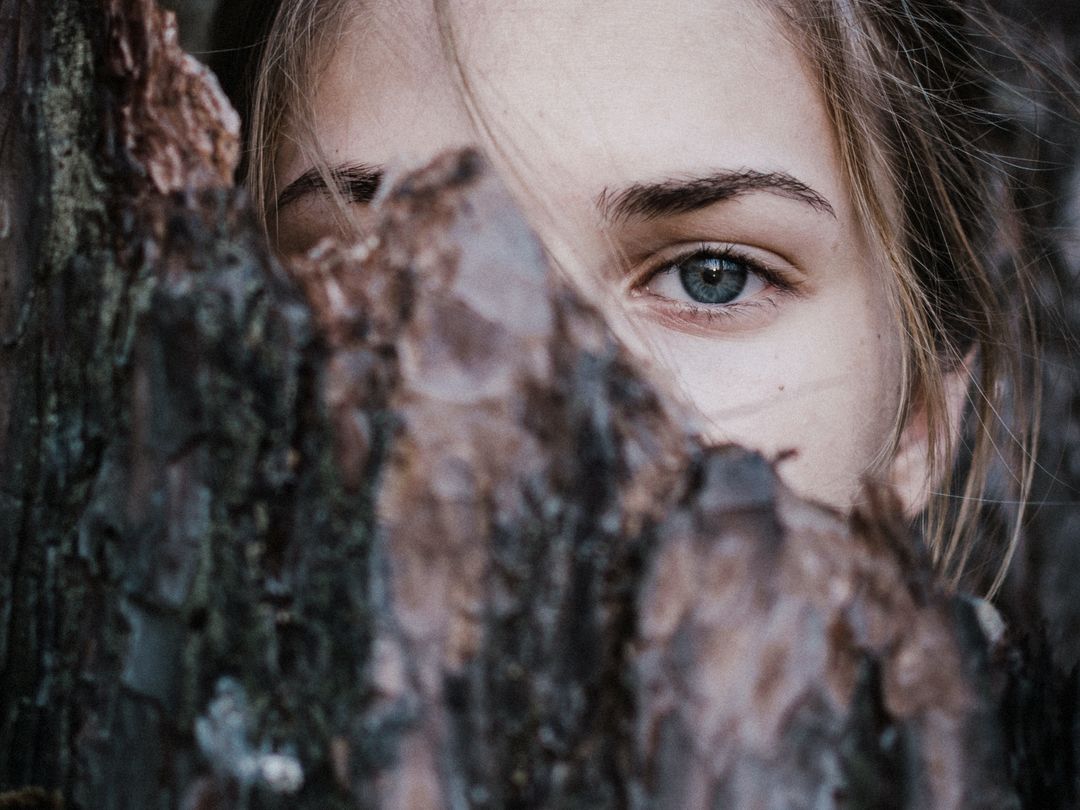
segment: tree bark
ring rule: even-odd
[[[1015,689],[1040,682],[1004,643],[984,605],[936,589],[927,564],[883,502],[851,523],[788,492],[766,460],[737,448],[701,448],[687,434],[681,412],[630,360],[594,311],[548,272],[540,246],[477,154],[447,154],[387,194],[366,243],[323,246],[286,269],[274,261],[241,193],[230,188],[239,125],[207,72],[178,49],[169,19],[148,0],[0,0],[5,59],[4,199],[13,201],[3,268],[0,452],[0,807],[166,808],[753,807],[986,808],[1065,805],[1074,795],[1068,756],[1053,756],[1034,788],[1019,771],[1041,744],[1072,743],[1068,724],[1034,731],[1009,713],[1039,704]]]

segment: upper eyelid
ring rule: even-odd
[[[699,255],[708,255],[730,257],[745,264],[755,273],[770,280],[778,274],[769,264],[741,249],[739,245],[725,242],[711,243],[689,243],[667,256],[643,263],[630,272],[630,287],[639,287],[664,270],[680,261]]]

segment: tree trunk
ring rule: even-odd
[[[449,154],[402,182],[381,205],[380,221],[365,244],[323,247],[288,269],[277,265],[232,178],[239,125],[206,71],[177,48],[169,20],[147,0],[1,0],[4,121],[0,389],[0,807],[163,808],[757,807],[944,808],[1054,807],[1072,801],[1071,728],[1062,718],[1031,728],[1042,680],[997,635],[983,605],[940,592],[886,503],[848,523],[788,493],[765,460],[736,448],[702,448],[686,435],[678,407],[641,375],[590,308],[550,274],[538,244],[478,155]],[[1021,771],[1040,757],[1045,779]]]

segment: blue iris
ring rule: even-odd
[[[687,294],[696,302],[706,304],[723,304],[731,302],[741,294],[745,288],[748,278],[748,271],[744,264],[728,257],[709,255],[697,255],[678,262],[680,280]]]

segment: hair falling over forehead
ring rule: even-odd
[[[902,428],[913,419],[925,420],[932,472],[930,504],[922,517],[924,535],[942,576],[992,594],[999,589],[1019,538],[1025,510],[1017,505],[999,542],[984,536],[984,512],[989,501],[1025,503],[1033,473],[1039,390],[1030,270],[1045,259],[1032,248],[1036,241],[1017,201],[1017,179],[996,145],[1005,121],[996,114],[991,66],[988,45],[1008,30],[986,7],[956,0],[759,0],[776,18],[818,79],[840,148],[842,166],[855,207],[891,269],[892,304],[905,334],[901,404],[881,466],[897,451]],[[251,93],[247,182],[262,220],[273,231],[278,183],[272,167],[283,148],[301,150],[321,172],[328,189],[336,185],[310,131],[312,88],[332,54],[343,16],[354,13],[350,0],[283,0],[267,36]],[[951,371],[971,377],[959,447],[949,420],[946,390]],[[1008,491],[991,491],[990,479],[1006,481]]]

